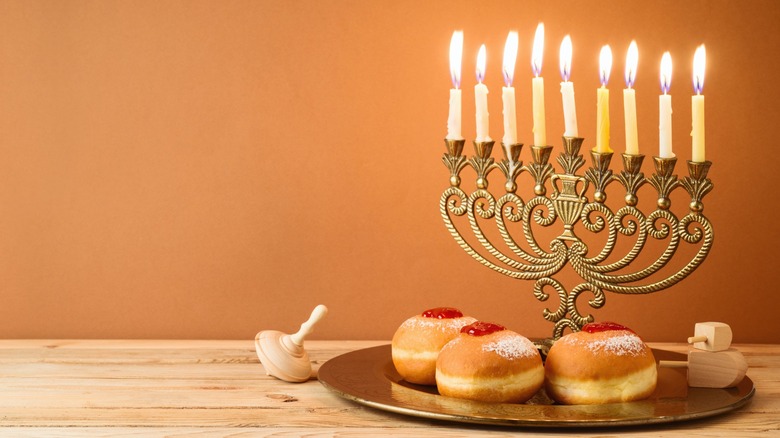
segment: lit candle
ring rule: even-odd
[[[659,96],[659,156],[662,158],[671,158],[675,156],[672,150],[672,102],[671,97],[668,93],[671,84],[672,68],[672,60],[669,52],[665,52],[662,57],[660,71],[660,81],[663,94]]]
[[[625,135],[626,137],[626,154],[638,155],[638,141],[637,124],[636,105],[635,90],[632,88],[635,81],[638,63],[638,49],[635,41],[631,41],[626,58],[625,76],[626,88],[623,92],[624,102]]]
[[[693,69],[693,84],[696,95],[692,96],[692,161],[697,162],[705,162],[705,157],[704,105],[704,96],[701,94],[703,90],[705,66],[706,62],[706,53],[704,45],[700,45],[697,49],[694,56]]]
[[[602,47],[600,54],[599,71],[601,87],[597,89],[597,123],[596,152],[605,153],[611,153],[610,142],[609,98],[609,91],[606,87],[612,67],[612,55],[610,46],[606,45]]]
[[[544,95],[544,85],[543,78],[540,77],[542,65],[544,38],[544,27],[543,23],[539,23],[535,35],[532,53],[532,69],[535,76],[532,80],[533,124],[534,145],[541,146],[546,146],[546,129],[545,118]]]
[[[463,38],[463,31],[455,31],[452,37],[450,47],[450,70],[453,87],[450,91],[448,126],[447,140],[462,140],[461,129],[461,92],[460,88]]]
[[[563,40],[560,47],[560,70],[563,82],[561,82],[561,90],[564,116],[565,130],[563,135],[567,137],[578,137],[578,132],[576,112],[573,83],[569,81],[571,73],[572,51],[572,45],[570,36],[566,35]]]
[[[517,144],[516,104],[515,101],[515,91],[512,85],[516,61],[518,45],[518,36],[517,32],[509,32],[506,42],[503,61],[503,73],[505,85],[502,89],[504,132],[503,143],[507,145]]]
[[[476,73],[478,84],[475,85],[476,126],[477,135],[475,141],[482,142],[491,141],[489,134],[489,116],[487,102],[488,87],[482,83],[485,77],[486,63],[486,49],[484,43],[480,48],[478,53]]]

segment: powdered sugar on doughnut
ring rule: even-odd
[[[632,333],[625,333],[614,336],[611,336],[604,339],[590,340],[584,341],[586,348],[595,354],[602,351],[620,356],[625,356],[627,355],[636,356],[642,353],[645,348],[644,342],[636,335]],[[570,344],[578,343],[576,337],[568,336],[561,340]]]
[[[520,336],[505,336],[498,340],[493,342],[483,344],[482,350],[486,352],[494,352],[507,359],[517,359],[523,357],[530,357],[537,353],[537,349],[527,338]]]
[[[443,332],[458,332],[463,327],[475,321],[475,319],[470,317],[453,318],[445,319],[440,319],[420,317],[413,317],[406,320],[402,325],[405,328],[433,328]]]

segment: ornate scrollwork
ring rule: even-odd
[[[594,297],[587,302],[592,308],[597,309],[601,307],[605,304],[606,298],[604,292],[598,287],[588,283],[582,283],[578,285],[568,294],[561,283],[554,279],[549,277],[545,277],[537,280],[534,285],[534,294],[537,299],[541,301],[546,301],[550,295],[543,290],[549,287],[556,292],[559,298],[559,304],[556,310],[552,311],[548,308],[543,309],[543,317],[547,320],[554,323],[554,334],[556,338],[561,336],[563,331],[567,328],[577,332],[583,325],[594,321],[594,317],[590,314],[582,316],[576,307],[577,300],[582,293],[588,291],[592,292]]]
[[[679,223],[679,229],[678,231],[683,240],[691,244],[697,244],[706,236],[712,237],[712,227],[709,221],[702,215],[698,213],[690,213],[681,219]],[[693,225],[693,231],[690,230]]]
[[[446,189],[441,198],[441,211],[451,213],[456,216],[461,216],[466,213],[467,203],[467,195],[458,187],[451,187]]]
[[[522,213],[524,210],[525,203],[519,196],[514,193],[507,193],[498,200],[497,205],[500,209],[502,213],[501,223],[503,223],[503,218],[505,218],[512,222],[518,222],[523,218]]]
[[[494,216],[496,203],[491,193],[483,189],[478,189],[471,194],[468,199],[467,208],[468,211],[472,211],[484,219],[489,219]],[[481,200],[487,202],[487,209],[485,202],[481,202]]]
[[[647,294],[667,288],[684,279],[699,266],[709,253],[713,240],[713,228],[703,213],[702,198],[714,188],[706,176],[711,163],[688,163],[689,175],[680,179],[674,173],[676,159],[654,157],[655,172],[647,179],[641,171],[643,156],[623,154],[624,169],[616,176],[609,168],[611,154],[591,153],[593,166],[585,170],[583,177],[575,173],[585,164],[579,151],[583,139],[564,138],[564,151],[557,160],[564,170],[557,174],[549,161],[552,146],[531,146],[532,162],[523,166],[519,156],[522,145],[504,145],[505,159],[497,163],[490,156],[492,142],[474,143],[476,155],[468,159],[461,155],[463,141],[446,141],[447,149],[443,160],[450,173],[450,186],[442,193],[440,211],[448,230],[464,251],[485,266],[512,278],[535,281],[533,293],[538,300],[545,301],[551,296],[546,290],[552,289],[560,298],[556,310],[545,308],[542,313],[545,319],[554,323],[553,335],[556,339],[567,329],[576,331],[595,318],[590,314],[581,314],[577,307],[577,299],[586,291],[594,296],[587,304],[597,310],[605,304],[607,292],[626,294]],[[660,274],[661,270],[674,257],[680,244],[699,245],[698,251],[683,267],[670,274]],[[645,216],[637,207],[637,190],[646,183],[654,187],[658,195],[657,208]],[[683,187],[691,197],[690,211],[679,219],[672,211],[669,196],[678,187]],[[625,204],[615,211],[606,205],[605,188],[613,181],[617,181],[626,189]],[[606,232],[606,238],[596,256],[588,257],[589,247],[573,230],[578,224],[592,235]],[[560,222],[564,231],[545,250],[536,240],[534,227],[550,227]],[[487,175],[495,168],[500,169],[506,179],[505,192],[497,201],[487,189]],[[636,265],[638,256],[649,240],[666,243],[660,255],[645,266]],[[568,292],[561,282],[553,278],[568,263],[583,280]],[[534,182],[534,196],[526,201],[518,194],[516,181],[521,172],[528,172]],[[460,173],[469,164],[476,172],[476,189],[468,194],[460,188]],[[492,218],[504,243],[500,249],[483,232],[482,225]],[[467,216],[470,230],[478,245],[469,244],[455,225],[454,218]],[[624,254],[611,257],[619,239],[634,240]],[[522,232],[518,240],[508,226],[519,222]],[[593,186],[594,199],[590,202],[585,194]],[[548,179],[553,187],[553,194],[546,197]]]

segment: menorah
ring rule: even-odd
[[[543,309],[543,317],[554,324],[553,339],[561,337],[565,329],[576,331],[595,319],[591,314],[583,315],[577,309],[577,300],[584,291],[594,295],[587,303],[594,309],[602,308],[606,300],[605,291],[621,294],[648,294],[670,287],[688,276],[704,261],[713,244],[713,228],[703,213],[702,199],[714,187],[707,174],[712,162],[687,162],[689,175],[680,179],[674,172],[677,158],[653,157],[655,172],[647,178],[641,171],[644,155],[622,154],[623,170],[616,175],[609,168],[613,152],[591,151],[592,164],[581,176],[577,172],[586,163],[580,151],[584,138],[563,136],[563,151],[557,161],[564,172],[558,173],[549,161],[553,146],[531,146],[532,162],[526,165],[519,159],[523,144],[502,145],[505,158],[498,163],[491,157],[494,141],[474,142],[475,154],[469,158],[462,154],[465,141],[445,139],[447,151],[442,158],[450,173],[450,186],[442,193],[440,211],[447,228],[460,247],[480,263],[508,277],[524,280],[534,280],[533,293],[538,300],[545,301],[551,296],[545,291],[553,289],[561,300],[557,310]],[[699,246],[692,258],[681,268],[670,274],[662,269],[678,252],[681,242]],[[646,216],[637,208],[639,187],[649,183],[656,190],[658,197],[654,210]],[[680,219],[671,210],[670,193],[682,186],[692,198],[687,213]],[[591,256],[588,245],[574,231],[578,222],[585,231],[592,233],[606,232],[606,240],[599,253]],[[667,243],[658,258],[639,268],[637,258],[651,239]],[[550,227],[557,223],[562,223],[562,233],[552,240],[547,251],[539,245],[534,234],[538,227]],[[607,186],[617,180],[625,190],[624,204],[616,212],[607,206]],[[488,174],[499,168],[505,177],[504,194],[497,200],[488,190]],[[567,291],[561,282],[554,278],[568,263],[583,281]],[[525,172],[534,180],[533,197],[525,201],[517,192],[517,179]],[[469,195],[461,188],[461,171],[469,165],[476,173],[476,189]],[[481,248],[468,242],[453,221],[453,216],[468,216],[470,229]],[[504,243],[500,249],[484,234],[481,224],[492,218]],[[623,256],[615,260],[612,254],[621,235],[634,242]],[[513,236],[522,234],[522,246]],[[586,196],[593,186],[592,201]],[[548,183],[553,193],[547,197]]]

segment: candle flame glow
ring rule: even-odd
[[[697,49],[694,56],[693,67],[693,83],[694,89],[697,94],[701,94],[703,90],[704,78],[705,74],[706,56],[706,52],[705,47],[702,43]]]
[[[601,50],[599,60],[600,74],[599,73],[601,86],[606,86],[608,82],[612,66],[612,53],[611,49],[608,45],[604,45]]]
[[[511,87],[513,80],[518,48],[519,42],[518,32],[511,31],[508,35],[505,46],[503,61],[503,74],[505,83],[507,87]]]
[[[672,76],[672,59],[670,54],[668,51],[663,54],[661,62],[660,73],[660,78],[661,88],[664,94],[667,94],[670,89]]]
[[[562,78],[565,82],[569,80],[571,74],[572,52],[573,51],[571,39],[569,35],[566,35],[563,39],[560,48],[560,70]]]
[[[483,82],[485,76],[486,64],[486,48],[484,44],[482,44],[479,50],[477,58],[476,76],[479,83]]]
[[[537,77],[541,74],[544,44],[544,23],[539,23],[536,30],[534,40],[531,63],[533,72],[536,77]]]
[[[453,85],[456,89],[460,87],[461,77],[462,56],[463,44],[463,31],[455,31],[452,37],[450,47],[450,72]]]
[[[638,48],[636,42],[632,40],[629,47],[626,58],[625,79],[626,84],[627,88],[632,88],[635,82],[636,75],[637,71],[638,61]]]

